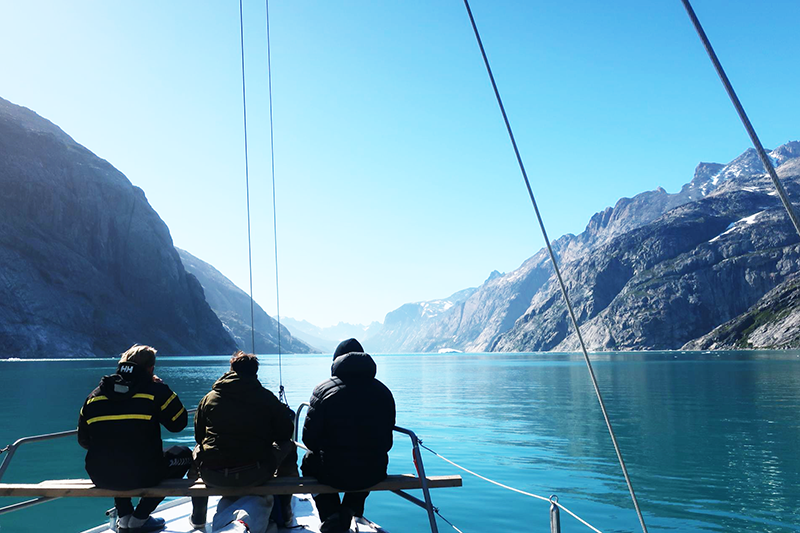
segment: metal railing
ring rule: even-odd
[[[0,454],[7,453],[0,465],[0,482],[4,476],[16,452],[21,445],[67,437],[77,435],[78,429],[72,430],[20,438],[12,444],[0,450]],[[55,497],[40,497],[0,508],[0,515],[61,498]],[[197,409],[190,409],[186,411],[190,415],[194,413]]]
[[[0,481],[7,470],[18,448],[24,444],[51,440],[65,437],[77,434],[77,429],[74,430],[40,435],[20,438],[12,444],[1,450],[6,453],[0,468]],[[52,497],[40,497],[0,508],[0,514],[18,510],[40,504],[49,501],[59,499]]]
[[[432,533],[439,533],[435,517],[436,508],[432,504],[428,483],[419,446],[420,442],[415,433],[399,426],[395,426],[393,430],[406,435],[411,439],[413,460],[422,486],[424,501],[401,490],[391,491],[408,501],[426,510],[430,524]],[[0,451],[6,453],[0,468],[0,481],[7,470],[16,452],[21,445],[73,436],[77,434],[77,429],[68,431],[32,436],[21,438]],[[18,510],[60,498],[52,497],[41,497],[0,508],[0,514]],[[305,402],[299,405],[295,415],[295,422],[294,439],[298,447],[308,450],[299,440],[299,422],[302,411],[311,405]],[[197,410],[192,409],[187,412],[191,414]]]
[[[412,443],[412,454],[415,467],[422,486],[424,501],[401,490],[394,490],[392,492],[412,503],[426,510],[430,524],[432,533],[438,533],[438,528],[435,517],[436,509],[432,503],[427,479],[419,446],[420,442],[416,435],[413,431],[398,426],[394,426],[394,431],[407,435],[410,439]],[[295,416],[295,423],[294,440],[298,446],[308,451],[308,448],[299,442],[299,423],[302,411],[311,405],[306,402],[302,402],[298,407]]]

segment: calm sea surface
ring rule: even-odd
[[[650,531],[785,532],[800,530],[800,356],[794,352],[647,353],[593,356],[596,374]],[[605,533],[641,531],[582,359],[567,355],[509,354],[377,355],[378,377],[393,390],[398,406],[398,424],[416,431],[427,446],[463,466],[502,483],[543,496],[558,494],[560,502]],[[0,448],[22,436],[74,429],[82,401],[103,374],[114,372],[114,360],[0,361]],[[433,499],[443,515],[466,533],[493,531],[548,531],[549,504],[498,488],[460,471],[425,451],[424,460],[429,474],[463,474],[465,487],[433,491]],[[0,516],[0,533],[81,531],[103,522],[112,500],[65,499]],[[83,477],[83,452],[72,438],[30,445],[18,452],[3,482],[37,482],[44,479]],[[187,406],[194,406],[227,367],[227,357],[160,358],[156,371],[179,395]],[[396,533],[418,533],[428,528],[425,512],[390,494],[372,494],[367,502],[367,516]],[[282,375],[290,403],[296,407],[329,372],[330,356],[283,356]],[[413,473],[409,442],[398,434],[389,464],[391,473]],[[260,379],[275,392],[279,382],[278,356],[263,356]],[[177,435],[162,433],[166,443],[193,444],[193,435],[188,429]],[[563,532],[591,531],[562,512]],[[0,506],[18,501],[0,497]],[[442,532],[450,528],[440,521]]]

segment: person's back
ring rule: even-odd
[[[227,487],[246,487],[264,484],[274,477],[277,469],[279,475],[298,476],[296,445],[291,441],[294,413],[260,383],[257,376],[259,364],[256,355],[237,351],[230,360],[230,370],[217,380],[210,391],[199,403],[194,423],[200,474],[207,485]],[[218,504],[214,523],[231,519],[238,509],[237,498],[223,498]],[[258,516],[267,523],[274,498],[269,497],[247,497],[247,501],[261,502],[252,509],[265,511],[266,516]],[[285,524],[291,520],[291,497],[280,499],[280,513],[276,520]],[[202,529],[205,519],[205,512],[199,512],[197,517],[194,512],[191,521]],[[242,505],[249,505],[243,500]]]
[[[348,491],[341,505],[346,509],[339,519],[335,516],[340,509],[338,495],[318,495],[315,499],[323,522],[329,522],[326,530],[335,531],[349,522],[348,514],[362,515],[367,492],[359,492],[385,479],[387,474],[388,454],[393,442],[392,435],[396,415],[394,399],[388,388],[375,378],[377,367],[374,361],[354,338],[341,342],[335,353],[330,378],[317,386],[312,394],[303,432],[303,441],[310,450],[303,459],[303,474],[314,476],[325,484]]]
[[[321,481],[341,489],[354,490],[366,488],[385,479],[388,460],[387,452],[392,448],[392,432],[395,422],[395,404],[391,393],[385,385],[376,379],[376,365],[368,353],[351,352],[337,357],[332,365],[332,377],[316,387],[313,393],[303,432],[303,442],[312,450],[321,452],[321,469],[318,476]]]
[[[80,412],[78,428],[79,443],[88,450],[85,459],[87,472],[97,487],[125,490],[156,485],[163,479],[163,447],[160,430],[161,425],[172,432],[182,431],[187,425],[187,412],[177,397],[165,383],[154,380],[152,375],[141,365],[129,362],[120,362],[116,374],[103,376],[99,385],[87,398]]]
[[[185,447],[174,447],[165,455],[161,438],[161,425],[171,432],[178,432],[185,428],[188,418],[186,410],[175,393],[153,373],[156,350],[148,346],[135,345],[121,355],[116,374],[103,376],[98,387],[91,392],[81,407],[78,424],[78,441],[87,451],[85,462],[86,471],[97,487],[116,490],[127,490],[157,485],[166,477],[182,477],[191,462],[191,451]],[[121,530],[135,532],[153,531],[163,526],[164,521],[148,516],[163,498],[142,498],[135,510],[130,498],[115,498],[115,504],[120,518],[118,526]]]
[[[200,402],[195,417],[195,438],[199,446],[198,455],[204,480],[216,479],[213,473],[207,478],[208,472],[259,465],[259,469],[263,470],[266,480],[272,477],[278,463],[274,447],[274,443],[290,440],[293,428],[291,411],[275,397],[273,393],[262,386],[257,377],[258,364],[254,355],[237,352],[231,360],[231,369],[215,382],[212,389]]]

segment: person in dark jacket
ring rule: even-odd
[[[97,487],[116,490],[127,490],[155,486],[168,477],[183,477],[191,463],[191,451],[185,447],[172,447],[165,455],[161,438],[160,425],[172,432],[178,432],[186,427],[188,418],[186,410],[177,395],[154,374],[156,350],[149,346],[135,345],[122,354],[115,374],[104,376],[99,385],[86,399],[80,412],[78,424],[78,442],[87,451],[85,462],[86,471]],[[144,533],[163,529],[164,520],[149,515],[164,498],[141,498],[135,509],[130,498],[114,498],[118,516],[118,531],[125,533]]]
[[[239,351],[231,359],[231,369],[217,380],[210,391],[199,403],[194,422],[195,438],[199,446],[197,455],[200,462],[200,471],[204,482],[219,486],[257,486],[273,478],[280,461],[280,454],[276,454],[276,444],[291,440],[293,429],[293,416],[291,410],[277,399],[273,393],[262,386],[257,377],[258,361],[257,356]]]
[[[396,412],[394,399],[389,389],[375,377],[377,369],[375,362],[356,339],[351,338],[341,342],[336,349],[331,370],[332,376],[314,389],[303,429],[303,442],[310,450],[303,459],[302,468],[304,475],[314,476],[321,482],[346,491],[341,503],[338,494],[318,494],[315,499],[323,525],[322,532],[348,531],[353,516],[363,517],[365,500],[370,492],[363,491],[383,480],[387,477],[388,453],[392,446]]]
[[[206,484],[225,487],[244,487],[261,485],[273,478],[278,470],[280,475],[298,476],[296,447],[291,439],[294,427],[294,413],[259,382],[257,375],[259,363],[255,355],[237,351],[230,360],[231,368],[213,384],[212,390],[199,402],[194,423],[200,474]],[[289,498],[282,509],[283,522],[291,520]]]

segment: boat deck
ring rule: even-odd
[[[153,515],[165,519],[166,525],[161,533],[199,533],[203,531],[211,533],[211,525],[220,497],[214,496],[209,497],[206,526],[205,530],[198,530],[193,528],[189,520],[192,510],[191,498],[183,497],[162,503]],[[288,528],[279,528],[272,522],[265,533],[280,533],[303,532],[318,533],[320,529],[320,520],[311,494],[295,494],[292,498],[292,508],[294,517]],[[351,524],[351,531],[362,533],[389,533],[377,525],[360,517]],[[83,532],[84,533],[116,533],[109,519],[109,523]]]

